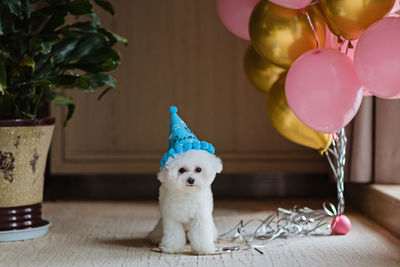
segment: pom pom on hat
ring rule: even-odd
[[[200,142],[193,142],[192,147],[193,149],[198,150],[199,150],[201,146],[200,147]]]
[[[164,154],[164,155],[160,162],[162,169],[170,157],[175,157],[175,155],[194,149],[195,150],[202,150],[207,151],[213,155],[215,152],[213,145],[205,141],[200,142],[197,138],[184,122],[177,114],[178,108],[172,105],[169,109],[171,116],[169,135],[168,152]]]

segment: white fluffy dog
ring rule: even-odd
[[[188,231],[188,237],[192,250],[198,254],[210,254],[215,252],[215,247],[214,242],[217,236],[217,230],[214,223],[212,215],[213,209],[213,198],[211,189],[211,185],[217,173],[222,172],[222,163],[220,159],[206,151],[200,150],[190,150],[170,158],[157,176],[161,183],[159,194],[159,200],[161,217],[153,231],[148,236],[149,241],[155,244],[159,244],[160,249],[164,252],[171,253],[176,253],[183,252],[186,241],[186,236],[185,231]]]

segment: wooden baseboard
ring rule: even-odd
[[[386,185],[372,184],[368,185],[360,184],[347,184],[346,199],[348,204],[356,208],[386,228],[400,238],[400,185]]]
[[[321,173],[319,174],[260,174],[236,175],[222,174],[217,176],[213,184],[213,191],[215,199],[222,198],[268,198],[291,197],[334,197],[336,186],[332,182],[327,173]],[[47,176],[45,186],[45,200],[63,200],[67,199],[88,200],[120,200],[157,199],[159,183],[154,175],[81,175],[79,176]]]

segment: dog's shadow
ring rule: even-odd
[[[163,253],[158,247],[158,246],[151,244],[147,239],[143,238],[116,238],[112,239],[105,239],[97,240],[97,243],[100,243],[106,245],[118,247],[125,247],[138,248],[150,250],[152,252],[163,254]],[[199,255],[193,253],[190,248],[189,244],[188,243],[185,247],[185,251],[180,253],[174,254],[165,253],[166,255],[175,256],[180,256],[184,255],[193,256],[197,256]]]

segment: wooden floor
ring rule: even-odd
[[[44,204],[44,217],[52,221],[53,225],[48,236],[34,240],[20,242],[0,243],[0,266],[336,266],[400,266],[400,240],[370,220],[356,212],[347,212],[353,224],[352,232],[345,236],[330,236],[306,237],[272,241],[267,248],[263,249],[264,254],[246,250],[210,256],[177,255],[163,254],[155,251],[143,239],[152,228],[158,219],[157,203],[152,202],[56,202]],[[308,205],[313,208],[320,208],[320,201],[297,200],[297,201],[216,201],[215,219],[218,228],[223,230],[233,227],[240,219],[263,218],[278,207],[289,208],[295,204]]]

